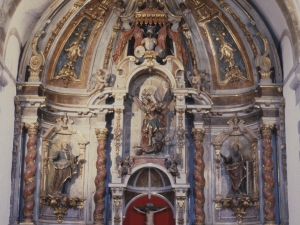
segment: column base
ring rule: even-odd
[[[36,224],[35,221],[25,221],[27,220],[21,222],[18,224],[25,225],[35,225]]]
[[[279,225],[275,223],[277,222],[273,221],[267,221],[263,224],[268,225]]]
[[[97,225],[105,225],[104,222],[95,222],[92,224]]]

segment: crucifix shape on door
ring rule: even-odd
[[[134,206],[134,209],[137,211],[146,215],[146,225],[154,225],[154,214],[162,211],[168,208],[169,207],[161,207],[155,206],[151,203],[147,203],[146,206]]]

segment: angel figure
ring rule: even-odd
[[[224,29],[223,27],[221,31],[215,24],[214,27],[214,28],[217,32],[217,34],[213,34],[214,37],[215,35],[217,42],[218,40],[221,44],[220,48],[219,46],[219,51],[221,54],[220,60],[225,59],[225,62],[229,63],[229,67],[234,67],[235,63],[234,62],[234,52],[238,51],[237,50],[233,48],[233,46],[225,40],[226,32],[225,34]]]
[[[81,55],[82,48],[81,44],[76,41],[70,44],[68,49],[66,49],[64,50],[68,52],[68,56],[67,59],[72,62],[76,62],[77,58],[79,57],[83,57],[82,53]]]
[[[180,172],[179,174],[177,166],[181,164],[180,163],[181,159],[179,155],[176,156],[176,158],[173,154],[169,157],[171,158],[166,158],[165,161],[165,165],[167,169],[173,176],[178,176],[176,177],[180,178]]]
[[[209,85],[207,79],[207,75],[206,70],[200,70],[200,71],[196,68],[194,68],[193,71],[193,75],[191,78],[191,72],[188,72],[189,77],[190,76],[189,80],[192,86],[196,89],[197,89],[198,94],[201,94],[199,93],[204,92],[208,94],[209,89]]]
[[[187,8],[187,7],[183,2],[179,4],[180,11],[178,11],[178,15],[186,17],[187,15],[191,13],[191,10]]]
[[[124,6],[124,2],[122,0],[118,0],[115,2],[116,6],[114,7],[113,8],[113,12],[117,14],[119,16],[125,11]]]
[[[111,76],[108,71],[100,69],[98,69],[95,74],[92,75],[89,82],[89,87],[87,91],[89,92],[92,91],[91,95],[93,94],[99,90],[101,92],[105,87],[109,86],[110,76]]]
[[[135,97],[133,99],[137,106],[145,113],[145,117],[143,121],[142,130],[142,139],[140,145],[143,146],[152,146],[153,142],[153,138],[162,140],[163,140],[165,135],[164,132],[164,128],[166,125],[166,110],[170,102],[170,93],[169,88],[165,89],[162,83],[157,89],[153,95],[153,96],[145,89],[142,94],[142,101]],[[161,138],[157,138],[160,134]]]
[[[124,175],[130,175],[131,173],[131,168],[134,163],[134,159],[128,155],[124,158],[126,159],[122,159],[121,156],[118,155],[116,161],[117,159],[118,168],[119,178],[120,178]]]

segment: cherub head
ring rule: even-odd
[[[99,69],[98,69],[96,73],[97,73],[98,76],[103,76],[105,74],[103,70]]]
[[[182,12],[183,11],[187,9],[187,7],[183,2],[179,4],[179,6]]]
[[[193,69],[193,74],[194,76],[198,76],[199,74],[199,70],[196,68]]]

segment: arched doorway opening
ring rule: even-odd
[[[125,200],[124,218],[123,225],[141,224],[145,224],[147,221],[147,210],[153,211],[153,220],[154,224],[175,225],[175,213],[174,209],[175,199],[175,194],[172,188],[171,183],[167,175],[162,171],[156,168],[150,167],[146,167],[137,171],[133,174],[129,180],[124,194]]]

